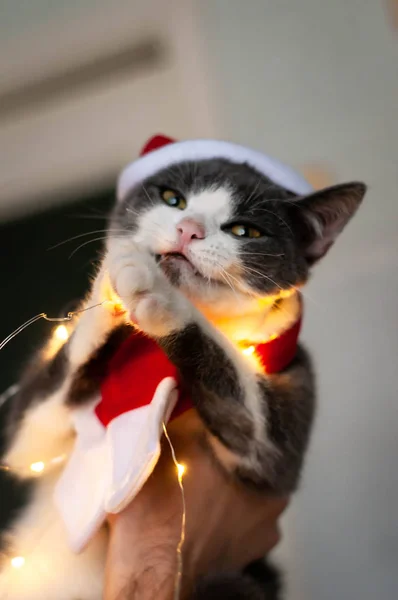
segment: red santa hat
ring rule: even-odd
[[[160,171],[176,163],[201,160],[223,158],[238,163],[247,163],[258,171],[266,176],[275,183],[298,195],[305,195],[312,191],[310,184],[298,173],[290,167],[267,155],[249,148],[229,142],[209,139],[188,140],[179,142],[162,135],[156,135],[149,140],[144,147],[138,159],[131,163],[122,171],[118,183],[118,199],[123,200],[126,196],[136,185]]]

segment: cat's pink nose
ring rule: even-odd
[[[182,245],[186,245],[190,243],[194,239],[205,239],[205,230],[203,225],[195,220],[186,218],[186,219],[181,220],[177,226],[177,230],[179,234]]]

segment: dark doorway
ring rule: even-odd
[[[103,229],[114,198],[114,190],[105,190],[102,194],[83,200],[78,199],[63,206],[15,221],[0,225],[0,263],[1,283],[0,306],[0,340],[32,316],[45,311],[50,316],[62,316],[84,295],[88,288],[89,277],[95,270],[102,246]],[[0,352],[0,393],[17,381],[27,359],[47,338],[51,330],[51,324],[40,320],[15,338]],[[13,511],[23,500],[25,488],[0,470],[0,529],[6,525]],[[10,400],[0,408],[0,452],[4,444],[4,423]],[[82,236],[55,247],[58,244],[76,236]],[[80,245],[82,246],[71,256]],[[88,235],[81,235],[99,231]]]

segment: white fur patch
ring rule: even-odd
[[[39,462],[47,462],[69,451],[73,442],[73,430],[70,411],[64,404],[66,390],[69,384],[67,380],[61,388],[47,399],[33,406],[27,410],[12,443],[4,459],[11,468],[22,476],[31,475],[29,468],[32,463]]]
[[[219,187],[213,190],[209,189],[197,194],[192,194],[187,198],[188,202],[187,209],[184,210],[184,216],[195,219],[197,217],[206,216],[205,226],[209,227],[208,233],[213,233],[212,224],[215,230],[218,229],[220,223],[227,221],[230,217],[232,208],[230,191],[224,187]]]
[[[8,541],[10,545],[9,549],[2,559],[0,567],[0,597],[9,600],[98,600],[102,597],[107,541],[106,531],[102,530],[92,541],[84,552],[78,556],[69,550],[65,533],[53,502],[53,488],[58,475],[55,473],[38,481],[33,500],[12,528]],[[25,559],[24,565],[19,568],[12,567],[11,558],[19,555]]]

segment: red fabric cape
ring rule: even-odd
[[[160,381],[167,377],[173,377],[177,382],[179,389],[179,399],[171,417],[172,420],[193,406],[188,391],[184,386],[177,369],[169,360],[156,342],[136,330],[128,339],[123,342],[110,361],[107,373],[101,387],[101,400],[96,407],[95,411],[98,418],[105,427],[116,417],[126,412],[149,404]],[[265,373],[274,373],[282,371],[290,364],[296,354],[297,342],[301,326],[301,317],[294,325],[277,337],[265,343],[254,345],[256,355],[261,362]]]

